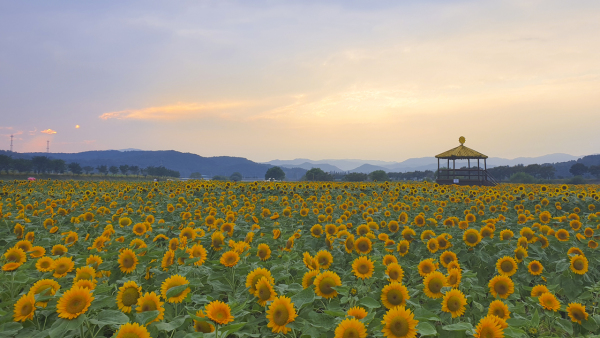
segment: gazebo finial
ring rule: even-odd
[[[459,139],[459,143],[462,145],[464,145],[464,144],[466,140],[464,136],[461,136]]]

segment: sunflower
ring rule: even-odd
[[[374,263],[368,258],[364,256],[354,259],[352,266],[353,272],[357,278],[365,279],[366,278],[371,278],[373,274],[374,270]]]
[[[315,261],[314,257],[311,256],[309,252],[304,252],[303,255],[303,262],[308,269],[310,270],[319,269],[318,263]]]
[[[198,259],[194,264],[194,265],[199,266],[203,265],[207,258],[207,252],[205,248],[200,244],[194,244],[189,250],[189,257],[192,258],[198,258]]]
[[[221,264],[227,267],[234,267],[239,262],[240,258],[238,253],[234,251],[227,251],[221,256],[220,261]]]
[[[555,234],[555,236],[559,241],[564,242],[568,241],[570,236],[568,231],[564,229],[559,229]]]
[[[415,239],[416,233],[413,229],[407,226],[406,225],[401,233],[401,236],[406,240],[410,242],[411,242]]]
[[[475,329],[474,338],[499,338],[504,337],[502,326],[495,316],[486,316],[480,320],[478,324]]]
[[[233,321],[234,317],[231,314],[231,308],[229,308],[229,305],[217,300],[215,300],[206,305],[206,315],[213,321],[219,324],[224,325]]]
[[[215,327],[210,322],[206,321],[194,320],[194,328],[195,332],[210,333],[215,331]],[[196,317],[205,318],[206,318],[206,315],[203,310],[198,310],[195,315]]]
[[[482,237],[479,231],[478,231],[474,229],[467,229],[463,234],[463,240],[468,246],[473,247],[474,247],[481,241]]]
[[[40,246],[35,246],[33,247],[32,248],[30,254],[29,254],[31,258],[39,258],[44,256],[46,252],[45,248],[44,248]]]
[[[589,316],[585,309],[585,306],[579,303],[569,303],[568,307],[566,309],[567,312],[572,321],[581,324],[583,320],[588,320],[588,316]]]
[[[323,233],[323,229],[321,225],[320,224],[316,224],[312,226],[310,230],[312,236],[316,238],[320,238]]]
[[[509,229],[505,229],[500,232],[500,240],[504,241],[505,240],[510,240],[513,236],[514,238],[514,233],[510,230]]]
[[[424,286],[424,293],[430,298],[436,299],[442,297],[441,289],[447,284],[446,277],[442,273],[438,271],[434,271],[429,274],[425,277],[423,282]]]
[[[520,246],[519,246],[514,250],[515,256],[515,260],[518,262],[522,262],[524,258],[528,257],[528,253],[526,249]]]
[[[351,316],[359,320],[363,319],[364,318],[368,315],[368,313],[364,308],[357,306],[351,308],[347,311],[347,315],[350,316]]]
[[[464,315],[466,307],[465,306],[467,303],[465,295],[457,289],[453,289],[447,292],[446,292],[443,298],[442,303],[442,311],[450,313],[452,316],[454,318]]]
[[[56,281],[52,279],[43,279],[38,281],[30,288],[29,293],[34,295],[49,296],[55,295],[58,290],[60,289],[60,285]],[[37,302],[35,305],[39,307],[47,307],[47,301],[45,302]]]
[[[552,217],[549,211],[544,211],[540,213],[539,217],[540,223],[541,221],[544,225],[545,224],[549,223]]]
[[[271,328],[273,333],[280,333],[287,334],[291,329],[285,326],[285,325],[294,321],[297,315],[290,298],[283,296],[279,296],[281,297],[276,297],[270,305],[267,311],[267,318],[269,322],[267,326]]]
[[[448,270],[448,274],[446,278],[446,286],[456,288],[460,285],[462,274],[461,270],[458,268],[451,268]]]
[[[387,309],[391,309],[397,306],[406,306],[406,300],[410,298],[406,287],[400,283],[396,282],[392,282],[383,288],[381,294],[381,300],[383,304]]]
[[[258,302],[261,306],[265,306],[267,302],[274,300],[277,295],[267,277],[262,276],[259,280],[255,285],[255,289],[254,296],[258,298]]]
[[[68,273],[72,271],[74,267],[74,262],[72,261],[72,257],[60,257],[54,261],[54,272],[53,276],[56,278],[60,278],[66,276],[67,274]]]
[[[452,261],[457,261],[457,257],[455,253],[451,251],[445,251],[441,254],[440,259],[440,261],[443,266],[447,268],[449,263],[454,262]]]
[[[539,261],[535,260],[528,264],[528,269],[529,273],[536,276],[541,274],[543,271],[543,266]]]
[[[418,266],[418,271],[421,276],[424,277],[436,270],[438,267],[438,265],[433,258],[429,258],[421,261]]]
[[[344,244],[344,248],[347,253],[351,253],[353,252],[355,248],[355,244],[354,235],[351,235],[351,234],[345,239]]]
[[[487,315],[490,316],[496,316],[502,319],[506,320],[510,318],[510,312],[507,305],[503,302],[500,300],[495,300],[490,303]]]
[[[396,263],[398,262],[397,258],[394,255],[388,254],[384,256],[382,262],[384,266],[387,266],[392,263]]]
[[[500,275],[495,277],[491,279],[488,285],[491,293],[494,297],[500,297],[505,299],[513,293],[514,293],[514,284],[510,277]]]
[[[170,297],[167,297],[167,294],[170,289],[176,287],[189,284],[189,281],[185,277],[178,275],[173,275],[164,281],[161,286],[161,292],[162,298],[164,298],[167,302],[172,303],[181,303],[185,298],[190,291],[190,287],[186,288],[179,293]]]
[[[388,276],[390,281],[401,282],[404,276],[404,272],[401,266],[397,263],[391,263],[387,266],[386,273]]]
[[[137,323],[127,323],[120,326],[117,332],[116,338],[151,338],[150,334],[145,327],[140,325]]]
[[[544,285],[537,285],[533,287],[531,291],[531,297],[538,297],[542,295],[544,293],[549,292],[549,289]]]
[[[132,220],[130,218],[126,217],[121,217],[118,222],[121,228],[122,227],[128,226],[132,224]]]
[[[355,318],[347,318],[338,324],[335,330],[335,338],[346,338],[350,337],[355,338],[367,338],[367,332],[364,324]]]
[[[410,242],[406,240],[403,240],[398,243],[397,250],[400,256],[405,256],[409,251]]]
[[[332,288],[343,285],[340,278],[335,272],[328,271],[324,271],[316,276],[313,284],[315,285],[315,293],[319,296],[329,299],[337,296],[338,292]]]
[[[354,242],[354,246],[356,250],[359,254],[369,254],[372,248],[372,244],[370,239],[366,237],[360,237]]]
[[[314,285],[314,281],[316,276],[319,274],[319,270],[311,270],[307,272],[306,272],[303,277],[302,284],[303,288],[305,289],[313,285]]]
[[[57,306],[56,306],[58,315],[60,318],[69,319],[73,319],[86,312],[94,299],[94,297],[92,297],[91,290],[84,288],[74,287],[67,291],[66,291],[58,301]]]
[[[430,251],[428,252],[434,253],[438,251],[439,249],[439,244],[437,239],[436,238],[432,238],[428,240],[427,245],[427,249]]]
[[[259,244],[257,250],[257,256],[263,261],[265,261],[270,258],[271,252],[271,251],[268,245],[263,243],[261,244]]]
[[[122,312],[127,313],[131,313],[132,306],[136,305],[139,298],[142,294],[141,286],[138,286],[135,281],[128,281],[120,288],[117,294],[117,303],[118,307]]]
[[[37,270],[41,272],[48,272],[54,270],[54,260],[50,257],[45,256],[37,260],[36,265],[35,265]]]
[[[170,250],[167,250],[163,256],[161,264],[163,271],[167,271],[168,270],[170,266],[174,264],[175,256],[175,255],[174,251]]]
[[[219,231],[215,231],[211,236],[211,244],[212,248],[216,251],[219,251],[223,249],[224,241],[224,235]]]
[[[24,294],[14,305],[14,313],[13,317],[15,322],[21,321],[23,322],[27,320],[32,320],[34,315],[35,309],[35,298],[34,294],[30,292],[31,293]]]
[[[497,260],[496,266],[498,273],[504,276],[509,276],[509,277],[515,274],[518,268],[517,263],[512,257],[505,256]]]
[[[570,267],[571,271],[577,274],[581,275],[585,274],[588,270],[588,262],[587,258],[583,255],[578,255],[570,257]]]
[[[144,223],[138,223],[134,225],[132,229],[133,233],[137,235],[137,236],[141,236],[145,234],[147,230],[146,224]]]
[[[316,254],[315,258],[320,268],[324,269],[328,269],[333,261],[333,257],[329,251],[325,250],[321,250]]]
[[[550,292],[546,292],[541,295],[538,299],[541,306],[548,310],[552,310],[555,312],[559,310],[560,308],[560,303],[556,297],[551,293]]]
[[[271,274],[270,271],[264,268],[257,268],[251,272],[247,275],[245,286],[248,288],[250,293],[253,294],[255,293],[256,289],[255,287],[258,281],[263,277],[265,277],[269,283],[273,284],[275,283],[274,279]]]
[[[135,253],[131,250],[127,248],[125,248],[120,254],[118,260],[119,266],[121,271],[128,274],[134,271],[138,263],[138,259]]]
[[[403,306],[399,306],[388,310],[380,323],[384,326],[382,330],[385,337],[392,338],[412,338],[416,337],[416,326],[419,321],[414,319],[414,314]]]
[[[4,255],[6,259],[9,263],[16,263],[21,264],[26,262],[26,255],[25,251],[20,248],[16,247],[11,247],[13,248],[8,249]]]
[[[159,311],[158,316],[153,320],[146,324],[147,325],[153,322],[157,322],[161,321],[164,317],[164,312],[165,310],[163,306],[164,303],[160,301],[160,297],[154,292],[149,292],[151,293],[146,292],[142,297],[138,298],[137,305],[136,309],[137,313],[141,313],[151,311]]]

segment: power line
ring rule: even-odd
[[[11,139],[10,146],[10,151],[13,152],[13,136],[11,133],[10,138]]]

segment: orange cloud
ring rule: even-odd
[[[50,134],[48,135],[54,134],[58,133],[57,132],[51,129],[48,129],[40,131],[41,133]]]
[[[211,103],[178,103],[173,105],[153,107],[138,109],[126,110],[104,113],[98,117],[103,120],[114,119],[150,120],[174,120],[197,117],[206,117],[210,116],[229,117],[228,111],[235,109],[250,107],[255,104],[248,102],[215,102]]]

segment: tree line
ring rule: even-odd
[[[513,166],[501,166],[487,169],[487,171],[493,175],[497,180],[506,180],[519,173],[524,173],[530,175],[535,178],[549,180],[555,178],[556,170],[552,164],[532,164],[525,166],[520,164]],[[596,178],[600,179],[600,165],[587,166],[582,163],[575,163],[570,167],[569,172],[574,176],[583,176],[588,173]],[[558,178],[563,178],[559,176]]]
[[[0,173],[3,171],[7,173],[31,173],[42,174],[46,173],[63,174],[69,172],[76,175],[80,175],[84,173],[90,176],[95,170],[99,174],[107,176],[109,174],[116,175],[120,173],[125,176],[132,175],[154,176],[163,177],[180,177],[180,173],[174,170],[168,169],[163,166],[156,167],[152,166],[141,168],[138,166],[123,165],[117,166],[98,165],[97,167],[87,166],[82,166],[76,162],[67,163],[61,159],[51,159],[45,156],[35,156],[30,159],[14,159],[8,155],[0,154]]]

